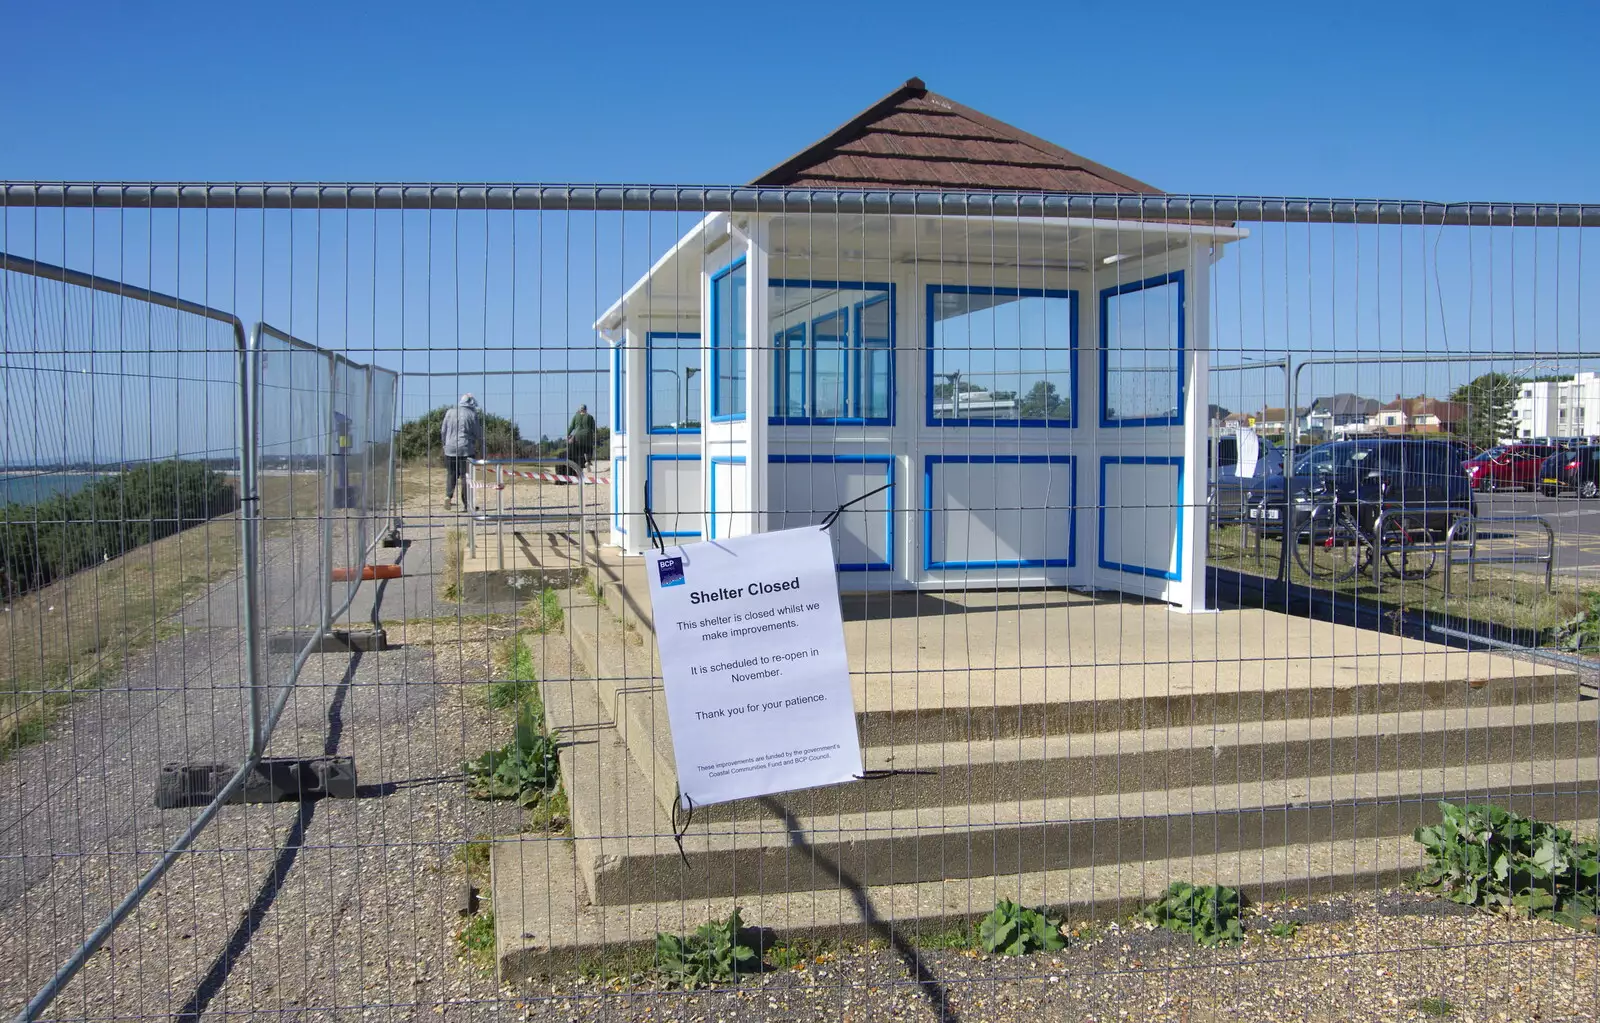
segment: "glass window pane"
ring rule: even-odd
[[[889,398],[892,375],[890,309],[886,296],[870,299],[859,308],[860,341],[862,349],[858,365],[858,396],[861,403],[859,414],[868,419],[886,419],[890,416]]]
[[[628,351],[625,345],[618,345],[613,350],[613,370],[615,382],[614,388],[612,417],[615,425],[614,432],[619,435],[625,434],[627,426],[627,385],[626,376]]]
[[[815,390],[814,415],[820,418],[840,418],[848,415],[847,388],[849,384],[846,347],[848,343],[847,320],[844,311],[835,311],[812,321],[811,331],[815,369],[813,384]]]
[[[742,264],[716,278],[714,283],[712,317],[716,335],[714,341],[716,347],[714,371],[717,377],[714,387],[712,414],[718,416],[736,416],[745,414],[746,340],[746,314],[747,280],[745,268]]]
[[[701,393],[701,355],[699,334],[647,334],[648,400],[649,427],[652,432],[695,431],[700,427]]]
[[[1070,425],[1072,418],[1075,319],[1073,293],[934,286],[933,291],[933,384],[932,417],[937,421],[981,421],[1028,425]]]
[[[1173,274],[1168,278],[1155,278],[1140,287],[1117,294],[1110,289],[1102,293],[1105,383],[1102,405],[1105,420],[1157,420],[1181,423],[1180,409],[1182,288],[1181,274]]]
[[[776,333],[774,341],[774,415],[793,418],[805,416],[807,355],[806,346],[806,329],[803,323]]]

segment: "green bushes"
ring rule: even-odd
[[[1574,839],[1571,831],[1488,805],[1458,806],[1442,801],[1442,823],[1417,829],[1413,836],[1426,850],[1432,863],[1418,876],[1418,884],[1460,904],[1530,916],[1592,929],[1600,912],[1600,847],[1595,842]]]
[[[736,907],[726,921],[716,920],[700,925],[691,935],[680,936],[662,932],[657,933],[655,941],[655,970],[666,984],[691,989],[709,984],[732,982],[741,969],[758,969],[760,961],[756,951],[742,940],[744,928],[739,911]]]
[[[511,799],[526,807],[533,807],[554,792],[559,781],[559,764],[556,739],[544,732],[536,701],[526,700],[519,706],[513,741],[505,746],[486,752],[462,765],[468,779],[468,792],[473,798],[489,800]]]
[[[978,933],[981,947],[992,954],[1019,956],[1041,951],[1056,951],[1067,947],[1061,931],[1061,920],[1042,909],[1028,909],[1003,897],[980,924]]]
[[[440,431],[444,414],[451,406],[441,406],[416,419],[403,423],[398,434],[398,457],[405,462],[428,458],[437,461],[440,457]],[[507,418],[482,411],[485,458],[525,458],[535,456],[535,444],[522,438],[519,427]]]
[[[0,509],[0,594],[8,599],[41,587],[70,574],[237,509],[237,495],[227,478],[200,462],[173,460],[138,465],[97,481],[81,490],[28,505],[10,504]]]
[[[1140,919],[1179,933],[1191,935],[1196,943],[1203,946],[1238,943],[1244,939],[1241,918],[1243,903],[1240,893],[1235,889],[1218,885],[1196,886],[1188,882],[1179,881],[1172,884],[1163,897],[1153,902],[1139,913]]]
[[[1591,591],[1587,596],[1587,605],[1551,631],[1551,642],[1564,649],[1576,652],[1600,647],[1600,591]]]

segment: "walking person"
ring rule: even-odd
[[[446,508],[452,507],[454,494],[459,481],[461,489],[462,510],[471,512],[470,477],[470,463],[473,458],[480,457],[483,439],[482,420],[475,397],[469,392],[461,396],[457,406],[447,410],[442,419],[440,431],[441,446],[446,468],[447,488],[445,504]]]
[[[593,462],[596,440],[596,425],[594,417],[588,412],[586,404],[580,404],[579,408],[570,421],[567,436],[568,458],[576,464],[580,473]]]

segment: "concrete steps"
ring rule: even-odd
[[[1600,703],[1579,701],[1577,679],[1539,666],[1376,637],[1381,657],[1364,658],[1366,635],[1335,634],[1349,649],[1201,665],[1172,655],[1073,665],[1060,674],[1030,675],[1027,667],[955,674],[872,661],[854,679],[868,778],[848,784],[704,808],[674,823],[676,784],[666,708],[648,619],[602,566],[598,595],[573,590],[565,619],[574,657],[593,677],[543,682],[548,723],[563,735],[562,768],[572,810],[572,840],[506,839],[495,847],[495,903],[504,971],[522,976],[607,944],[648,942],[657,930],[687,930],[740,904],[748,921],[775,929],[870,936],[886,922],[911,930],[983,914],[999,894],[1093,916],[1125,911],[1177,879],[1216,880],[1259,893],[1277,887],[1303,894],[1397,881],[1421,863],[1411,830],[1437,820],[1437,800],[1487,800],[1547,820],[1592,822],[1600,796]]]
[[[502,981],[529,981],[575,968],[619,947],[650,947],[658,930],[683,934],[712,919],[725,919],[737,905],[745,921],[783,935],[893,942],[904,936],[939,931],[983,915],[1003,896],[1029,906],[1050,905],[1070,923],[1121,918],[1161,894],[1175,880],[1237,887],[1252,901],[1318,897],[1340,891],[1398,885],[1423,865],[1420,848],[1410,837],[1281,845],[1262,852],[1226,853],[1195,858],[1130,859],[1114,869],[1100,867],[1016,873],[881,887],[839,887],[795,892],[749,891],[736,898],[680,898],[615,905],[594,905],[577,871],[572,844],[543,837],[515,836],[495,841],[491,857],[498,956]]]
[[[1362,719],[1237,725],[1224,742],[1180,729],[1145,733],[1146,749],[1120,753],[1115,741],[1136,738],[1126,732],[1068,743],[1042,739],[991,745],[989,758],[927,766],[923,772],[735,803],[735,815],[694,814],[677,842],[671,815],[611,724],[590,682],[545,683],[550,722],[574,740],[563,749],[577,868],[598,905],[837,887],[844,876],[865,887],[1004,873],[1114,865],[1159,849],[1168,858],[1261,850],[1289,843],[1401,837],[1436,818],[1438,800],[1490,799],[1545,819],[1580,817],[1596,805],[1600,704],[1499,708],[1391,716],[1396,730],[1361,737]],[[987,780],[1026,779],[1009,791],[976,792],[984,768],[999,768]],[[1453,726],[1422,731],[1429,715]],[[1315,730],[1323,736],[1286,742],[1286,736]],[[1181,782],[1163,762],[1189,769]]]
[[[1519,742],[1547,741],[1536,731],[1519,739],[1515,716],[1476,718],[1437,717],[1455,711],[1546,707],[1576,700],[1576,681],[1563,673],[1487,656],[1462,666],[1484,669],[1462,680],[1393,681],[1358,678],[1341,683],[1332,671],[1320,685],[1252,689],[1236,678],[1232,687],[1172,692],[1169,685],[1121,685],[1109,693],[1025,684],[974,686],[954,698],[935,681],[895,701],[894,681],[863,672],[855,676],[858,716],[867,772],[895,772],[863,793],[844,796],[819,795],[825,808],[864,810],[941,801],[1109,792],[1226,779],[1231,762],[1247,777],[1291,777],[1298,768],[1327,774],[1343,762],[1383,764],[1385,737],[1396,737],[1393,768],[1462,757],[1511,756]],[[663,807],[670,808],[677,792],[669,723],[649,619],[632,606],[615,583],[600,587],[603,604],[575,597],[567,628],[575,655],[592,670],[600,699]],[[768,811],[738,803],[705,811],[711,818],[761,815]],[[1082,776],[1084,753],[1115,756],[1113,766]],[[1557,720],[1528,719],[1528,727],[1559,729]],[[1272,750],[1257,767],[1249,760],[1255,747]],[[1122,663],[1114,672],[1125,677],[1131,666]]]

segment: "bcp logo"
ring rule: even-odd
[[[683,557],[662,557],[657,562],[659,574],[659,585],[664,588],[684,584]]]

